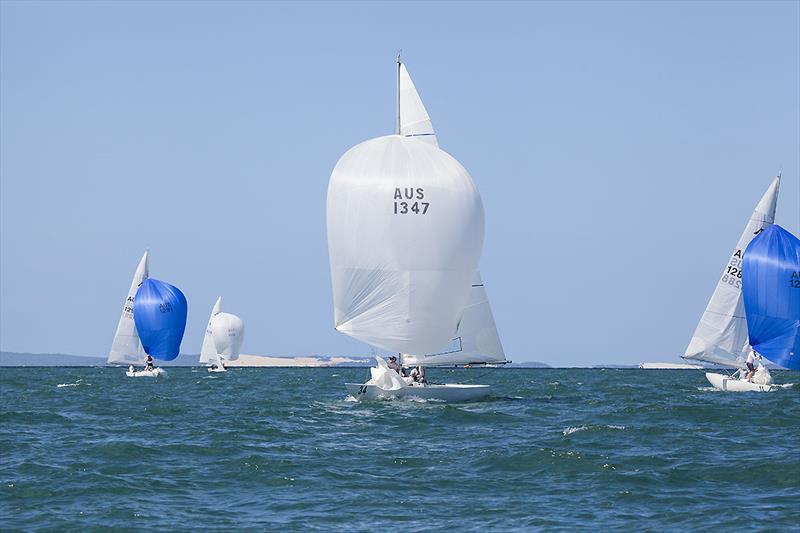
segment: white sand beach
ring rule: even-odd
[[[349,363],[354,364],[363,364],[367,358],[331,357],[308,356],[298,357],[277,357],[257,355],[249,355],[241,354],[238,359],[234,361],[226,362],[226,367],[326,367]]]
[[[644,362],[639,365],[639,368],[644,369],[701,369],[704,368],[700,365],[682,363],[655,362]]]

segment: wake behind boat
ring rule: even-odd
[[[451,366],[506,362],[478,267],[484,235],[484,215],[480,196],[467,170],[440,148],[430,119],[404,64],[398,59],[397,134],[365,141],[346,152],[335,166],[329,182],[327,202],[327,226],[336,330],[383,350],[401,353],[403,367],[408,367]],[[378,366],[371,369],[372,379],[362,384],[346,383],[347,390],[357,399],[416,398],[450,401],[472,400],[489,395],[489,385],[435,384],[405,379],[399,367],[391,369],[378,357]]]

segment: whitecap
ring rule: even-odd
[[[581,431],[588,430],[600,429],[621,430],[625,430],[627,427],[620,425],[593,425],[589,426],[585,425],[580,425],[582,426],[570,427],[562,431],[562,435],[565,436]]]

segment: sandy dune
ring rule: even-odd
[[[226,363],[226,367],[325,367],[343,364],[364,364],[367,358],[329,357],[317,357],[313,356],[299,357],[276,357],[256,355],[249,355],[241,354],[236,361],[231,361]]]

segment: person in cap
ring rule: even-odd
[[[389,356],[389,361],[387,366],[391,369],[396,371],[397,373],[402,375],[402,370],[400,365],[398,364],[396,356]]]

